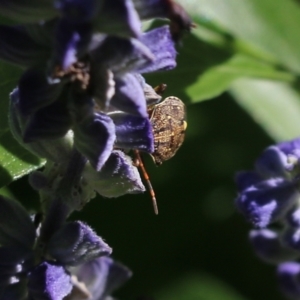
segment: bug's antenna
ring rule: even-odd
[[[149,175],[148,174],[145,168],[139,152],[138,150],[134,150],[134,151],[136,158],[135,165],[141,169],[142,173],[149,190],[150,195],[152,200],[154,211],[155,214],[158,215],[158,210],[157,203],[155,195],[155,192],[150,181]]]

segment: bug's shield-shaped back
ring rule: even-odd
[[[184,103],[177,97],[172,96],[166,98],[160,103],[155,105],[150,113],[150,120],[153,128],[154,138],[154,151],[151,155],[156,165],[160,165],[165,161],[173,157],[184,141],[185,133],[187,127],[186,116],[186,111]]]

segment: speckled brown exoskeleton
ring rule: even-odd
[[[186,116],[186,110],[184,104],[179,98],[172,96],[166,98],[161,102],[149,108],[149,115],[153,130],[154,142],[154,151],[151,155],[156,165],[161,165],[165,161],[173,157],[184,141],[185,133],[187,127]]]
[[[184,141],[185,133],[187,126],[185,105],[178,97],[170,96],[158,103],[148,106],[148,110],[150,121],[152,126],[154,141],[154,152],[150,154],[156,165],[160,165],[165,161],[173,157]],[[136,161],[136,165],[140,167],[144,177],[147,183],[152,200],[155,214],[158,214],[158,210],[156,200],[155,193],[150,181],[149,177],[146,171],[138,150],[135,150]],[[162,88],[160,86],[156,88]],[[165,89],[165,85],[163,90]]]

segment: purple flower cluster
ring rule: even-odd
[[[52,8],[49,0],[38,18],[47,17],[43,22],[27,23],[10,26],[0,25],[0,58],[26,69],[20,79],[17,88],[11,93],[10,110],[10,127],[15,137],[22,145],[35,154],[57,163],[65,163],[69,158],[73,145],[88,161],[87,168],[92,167],[96,172],[88,171],[94,189],[106,197],[115,197],[127,193],[134,193],[145,191],[139,175],[128,156],[123,151],[134,149],[150,153],[154,151],[152,129],[147,110],[147,94],[152,94],[157,101],[161,98],[145,81],[141,74],[155,71],[168,70],[176,66],[176,51],[174,45],[174,38],[178,38],[183,29],[188,29],[191,25],[190,20],[179,5],[169,0],[149,1],[113,0],[97,0],[79,1],[55,0]],[[32,0],[25,3],[18,1],[0,1],[0,13],[8,11],[18,20],[23,20],[19,13],[32,7],[36,1]],[[171,19],[171,26],[166,25],[143,33],[141,29],[141,21],[153,17],[163,17]],[[110,184],[112,175],[122,181],[122,185],[115,185],[116,191],[106,189],[102,191],[98,186]],[[107,170],[102,175],[97,174],[105,165]],[[36,20],[36,14],[27,17]]]
[[[0,196],[0,274],[1,278],[0,289],[0,300],[58,300],[67,299],[71,300],[80,299],[102,300],[113,299],[108,296],[131,276],[131,271],[121,264],[108,257],[112,253],[112,249],[86,224],[79,221],[67,222],[59,215],[63,215],[62,202],[53,205],[56,215],[50,208],[47,214],[53,221],[49,224],[47,218],[41,224],[36,217],[31,218],[19,202]]]
[[[147,104],[159,101],[161,97],[145,81],[141,74],[161,70],[169,70],[176,66],[176,51],[174,45],[184,30],[190,29],[191,21],[182,8],[172,0],[4,0],[0,0],[0,13],[11,19],[11,25],[0,25],[0,59],[21,67],[24,71],[10,98],[9,125],[14,136],[22,146],[47,161],[45,170],[30,174],[30,185],[40,193],[42,219],[32,219],[18,202],[0,196],[0,300],[71,300],[80,299],[103,300],[113,299],[109,295],[132,275],[127,268],[108,257],[112,250],[89,226],[79,221],[67,222],[67,218],[74,210],[78,210],[94,196],[95,191],[106,197],[116,197],[124,194],[145,191],[140,176],[127,151],[134,149],[150,153],[154,150],[154,137],[147,110]],[[143,33],[141,21],[156,17],[170,19],[170,24]]]
[[[236,179],[239,194],[236,200],[236,205],[240,211],[257,229],[251,231],[249,237],[255,251],[260,258],[268,263],[278,265],[277,272],[280,288],[287,297],[291,299],[300,299],[300,188],[300,138],[286,142],[283,142],[276,145],[266,148],[256,162],[254,171],[242,171],[237,174]]]
[[[107,257],[113,251],[89,226],[79,221],[66,223],[52,235],[50,239],[44,244],[39,242],[40,233],[25,210],[18,202],[0,196],[0,267],[1,280],[0,289],[0,299],[5,300],[41,299],[58,300],[68,295],[68,299],[92,299],[96,300],[105,299],[115,289],[131,276],[131,272],[127,268]],[[80,298],[79,293],[86,296]],[[37,251],[42,247],[42,252]]]

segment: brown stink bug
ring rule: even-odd
[[[173,157],[184,141],[185,133],[187,127],[186,116],[186,110],[184,104],[179,98],[172,96],[166,98],[161,102],[153,106],[153,108],[149,108],[151,125],[152,124],[154,140],[154,151],[151,155],[156,165],[161,165],[165,161]]]
[[[185,132],[187,127],[186,116],[186,111],[184,103],[179,98],[172,96],[170,96],[158,103],[148,107],[149,118],[152,125],[154,141],[154,151],[151,155],[156,165],[160,165],[165,161],[173,157],[184,141]],[[140,167],[149,189],[153,204],[155,214],[158,214],[157,204],[156,202],[155,193],[150,181],[149,177],[145,169],[138,150],[134,150],[136,158],[135,164]]]

